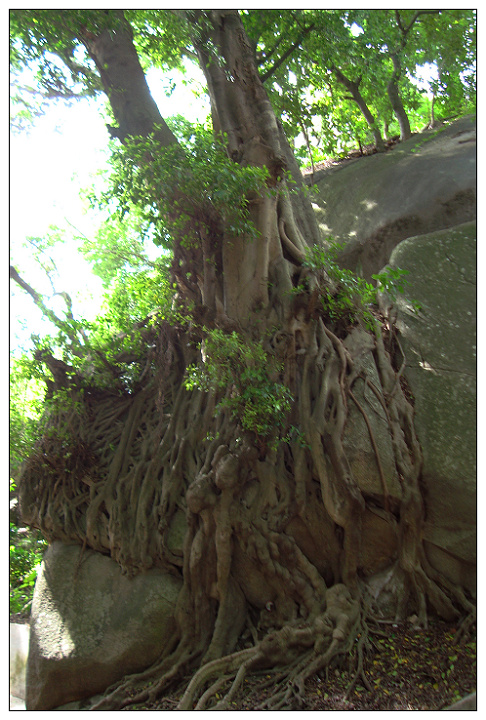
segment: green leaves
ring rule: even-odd
[[[11,521],[9,535],[10,597],[10,613],[25,613],[31,604],[34,586],[42,560],[42,556],[48,545],[38,531],[29,531],[25,528],[21,528]],[[15,485],[11,483],[11,492],[15,492]]]
[[[272,357],[265,352],[261,344],[239,335],[235,332],[227,334],[218,329],[206,331],[206,336],[201,346],[203,363],[188,367],[185,385],[190,390],[197,388],[205,392],[213,392],[219,395],[226,390],[226,394],[217,407],[221,410],[226,408],[233,417],[240,422],[243,429],[254,433],[264,439],[275,436],[284,425],[292,403],[292,395],[285,385],[272,379],[279,371]]]
[[[402,69],[399,88],[407,114],[414,114],[420,104],[420,91],[413,81],[417,78],[417,66],[429,63],[437,67],[438,79],[433,85],[437,100],[436,110],[445,115],[473,110],[475,100],[476,15],[474,10],[395,10],[391,9],[353,10],[257,10],[241,11],[241,16],[255,53],[255,59],[276,111],[291,142],[295,141],[302,161],[310,155],[315,163],[324,154],[344,152],[360,143],[366,144],[374,139],[350,95],[336,80],[332,71],[337,67],[354,82],[359,82],[361,93],[382,131],[388,129],[391,135],[399,131],[386,90],[393,75],[391,53],[397,53]],[[176,69],[184,70],[184,62],[198,61],[191,42],[190,12],[147,10],[106,11],[105,10],[11,10],[10,15],[11,59],[18,89],[13,92],[18,123],[23,123],[39,111],[44,100],[97,95],[103,89],[97,68],[88,56],[84,43],[88,37],[98,36],[104,31],[115,32],[126,17],[133,31],[134,42],[144,68]],[[35,75],[35,87],[26,88],[18,72],[28,67]],[[412,131],[424,126],[429,118],[423,114],[413,119]]]
[[[398,91],[414,132],[419,131],[429,120],[428,109],[421,102],[421,88],[417,87],[420,66],[429,63],[437,66],[440,80],[437,90],[437,110],[443,115],[473,111],[475,99],[475,12],[470,10],[395,10],[389,9],[339,10],[296,10],[280,12],[281,18],[269,11],[253,10],[243,13],[243,21],[254,47],[263,78],[271,68],[277,68],[264,82],[289,139],[296,141],[296,153],[302,161],[318,161],[320,153],[328,156],[347,152],[358,145],[374,142],[373,134],[349,91],[336,79],[335,70],[339,69],[351,82],[359,84],[359,91],[385,139],[400,132],[400,126],[394,115],[387,88],[395,73],[392,54],[397,54],[402,71],[396,78]],[[297,38],[310,26],[312,30],[303,36],[280,66],[277,59],[285,56]]]
[[[122,214],[127,212],[134,205],[138,207],[143,220],[154,227],[154,243],[169,249],[176,236],[187,246],[198,246],[201,235],[210,234],[222,227],[231,227],[235,233],[254,233],[254,229],[248,218],[247,196],[264,191],[268,173],[265,168],[241,167],[228,157],[224,148],[224,137],[216,142],[206,126],[192,125],[179,116],[169,122],[180,141],[179,145],[163,148],[159,147],[154,134],[145,139],[135,138],[114,152],[111,162],[112,170],[109,190],[101,197],[101,202],[109,202],[115,199]]]
[[[38,423],[43,411],[44,403],[45,386],[38,374],[38,368],[32,359],[25,357],[12,359],[10,371],[10,470],[14,478],[22,463],[30,453],[38,436]]]
[[[396,300],[397,293],[404,293],[405,277],[409,273],[405,269],[387,267],[382,273],[371,275],[377,286],[375,286],[352,271],[341,267],[337,261],[338,254],[343,246],[333,242],[327,248],[314,247],[309,250],[304,265],[313,271],[321,286],[321,299],[324,310],[333,321],[342,320],[353,323],[362,321],[370,330],[374,328],[374,317],[371,311],[371,306],[377,304],[377,291],[386,292],[392,300]]]

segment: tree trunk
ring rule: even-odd
[[[351,94],[353,99],[357,104],[366,120],[373,134],[376,148],[378,152],[385,152],[385,146],[379,129],[375,119],[368,107],[359,89],[360,81],[353,81],[347,78],[338,68],[334,68],[333,71],[339,82],[346,87]]]
[[[197,11],[186,13],[194,24],[203,17],[205,33],[199,30],[192,38],[208,85],[212,114],[217,132],[226,134],[228,155],[237,163],[243,166],[266,167],[269,172],[268,187],[275,192],[249,199],[249,215],[257,231],[256,239],[247,236],[231,237],[225,232],[219,240],[224,282],[222,304],[228,317],[244,328],[254,321],[255,313],[268,313],[270,302],[269,285],[284,281],[283,288],[291,289],[290,276],[293,271],[291,265],[286,268],[287,280],[282,277],[282,269],[285,264],[282,243],[282,226],[293,251],[302,256],[306,248],[318,242],[319,236],[316,222],[310,206],[304,199],[302,178],[289,145],[277,120],[255,64],[253,51],[245,33],[237,12],[208,12]],[[285,176],[288,171],[298,190],[291,205]],[[281,320],[285,314],[285,308],[281,307],[279,313]],[[281,291],[279,301],[285,306],[284,295]],[[224,58],[224,68],[220,59]]]
[[[76,373],[71,388],[73,401],[51,415],[49,430],[26,465],[19,485],[24,521],[40,529],[49,540],[74,541],[110,555],[132,575],[154,566],[182,574],[183,584],[176,608],[173,639],[150,670],[122,681],[98,704],[98,709],[120,708],[157,699],[173,681],[196,672],[181,698],[179,709],[203,709],[207,703],[224,710],[251,668],[289,666],[275,690],[275,703],[292,708],[293,695],[302,695],[306,678],[328,665],[336,655],[351,653],[362,624],[362,532],[367,518],[378,517],[397,546],[394,571],[404,580],[406,594],[396,614],[415,608],[426,624],[426,602],[447,618],[456,617],[468,604],[460,591],[429,571],[422,545],[423,504],[420,489],[421,451],[413,427],[413,410],[401,387],[392,333],[384,327],[371,336],[348,319],[332,321],[319,297],[333,290],[325,272],[312,274],[305,265],[307,249],[320,243],[317,226],[294,159],[257,72],[246,34],[237,11],[187,11],[195,47],[207,79],[216,129],[226,134],[228,156],[236,163],[268,168],[268,186],[260,195],[248,198],[248,211],[257,232],[255,237],[231,235],[221,216],[198,248],[187,248],[177,235],[173,243],[188,263],[194,257],[203,285],[197,308],[185,308],[192,321],[183,328],[162,323],[146,330],[146,373],[137,393],[123,395],[93,388],[80,395]],[[377,399],[387,423],[386,440],[392,445],[402,498],[391,504],[386,478],[381,471],[382,493],[365,494],[356,480],[344,440],[351,405],[367,416],[355,393],[361,384]],[[134,113],[128,81],[136,76],[120,70],[121,58],[134,57],[129,32],[115,33],[113,54],[104,54],[111,35],[102,34],[91,50],[106,66],[108,94],[124,136],[149,131],[148,112]],[[189,365],[204,366],[208,358],[200,344],[208,328],[223,331],[223,337],[242,340],[235,356],[223,360],[234,374],[226,387],[208,392],[187,389],[184,381]],[[292,391],[293,405],[283,421],[275,421],[270,436],[246,425],[230,401],[254,388],[263,389],[251,409],[255,411],[275,383]],[[183,510],[188,525],[182,549],[174,548],[168,540],[172,521]],[[376,374],[371,380],[361,359],[365,348],[372,348]],[[214,704],[222,676],[235,677],[223,700]],[[196,317],[203,304],[215,310],[202,331]],[[380,442],[370,429],[370,440],[380,469]],[[242,353],[252,343],[263,350],[265,359]],[[245,633],[254,640],[250,647],[237,646]],[[127,96],[110,90],[120,86],[124,77]],[[172,139],[163,131],[161,146]],[[146,99],[145,88],[134,97]]]
[[[394,113],[398,121],[400,129],[400,138],[402,142],[410,138],[412,134],[409,120],[401,99],[398,85],[401,73],[401,68],[399,59],[396,53],[391,55],[394,66],[394,72],[392,77],[387,86],[387,91],[392,107]]]
[[[133,33],[131,27],[124,17],[122,11],[111,11],[112,24],[97,35],[84,28],[80,29],[80,38],[85,45],[90,57],[94,60],[102,81],[103,86],[118,125],[110,129],[111,134],[124,142],[128,136],[141,136],[145,137],[157,127],[157,138],[163,146],[178,142],[160,114],[159,110],[150,93],[137,53],[133,44]]]

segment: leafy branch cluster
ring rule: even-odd
[[[393,302],[397,299],[397,293],[403,293],[408,271],[403,269],[388,267],[381,272],[372,275],[375,285],[351,270],[342,267],[338,262],[338,253],[344,246],[337,243],[332,243],[327,248],[314,246],[308,250],[304,266],[310,269],[317,278],[321,294],[321,300],[324,310],[332,321],[343,320],[350,323],[363,322],[369,329],[373,329],[375,325],[374,316],[371,309],[378,301],[378,292],[385,292]]]
[[[23,462],[30,455],[39,436],[40,419],[43,411],[44,384],[37,378],[32,377],[32,369],[26,366],[29,358],[12,359],[10,374],[10,501],[9,512],[10,516],[9,541],[10,573],[10,613],[26,613],[32,600],[33,588],[44,550],[47,545],[40,533],[24,528],[19,517],[16,478]]]
[[[155,133],[146,138],[128,139],[123,147],[116,149],[111,159],[112,172],[108,191],[101,198],[102,203],[115,199],[122,214],[127,213],[132,206],[139,206],[144,220],[153,226],[155,244],[172,249],[174,237],[181,238],[181,242],[190,247],[198,246],[202,237],[218,231],[223,223],[226,230],[235,235],[249,234],[254,236],[256,231],[248,217],[248,198],[266,191],[267,168],[242,167],[229,158],[225,150],[224,136],[215,141],[211,131],[203,125],[192,125],[182,118],[172,118],[171,127],[181,142],[161,149]]]
[[[233,418],[239,421],[243,429],[254,433],[262,439],[267,439],[284,426],[293,400],[290,390],[283,384],[274,380],[280,369],[260,344],[242,336],[235,332],[228,334],[219,329],[206,331],[206,336],[201,346],[203,362],[188,368],[185,384],[187,389],[197,388],[205,392],[212,392],[216,394],[226,391],[224,398],[219,402],[218,409],[228,410]]]
[[[9,548],[10,570],[10,598],[9,609],[12,614],[22,614],[27,612],[31,604],[33,595],[34,585],[41,565],[43,553],[47,547],[47,543],[43,538],[40,532],[31,530],[27,532],[26,528],[19,527],[16,522],[10,521],[9,536],[10,543]],[[11,492],[15,492],[16,488],[15,483],[11,482],[10,487]]]

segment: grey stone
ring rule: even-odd
[[[25,700],[26,665],[28,655],[30,624],[10,623],[10,691],[11,695],[18,699]]]
[[[341,255],[342,264],[354,270],[360,270],[367,279],[386,264],[394,247],[405,238],[447,228],[476,218],[476,132],[475,115],[461,119],[435,132],[428,132],[416,135],[387,153],[378,154],[339,165],[317,172],[313,203],[319,225],[325,237],[330,237],[346,246]]]
[[[64,704],[53,709],[56,711],[88,711],[100,701],[103,697],[103,695],[95,695],[95,696],[78,701],[74,701]]]
[[[405,376],[415,402],[415,425],[424,456],[422,481],[424,485],[427,514],[424,537],[431,562],[455,581],[464,582],[469,575],[468,584],[474,587],[473,567],[476,560],[476,223],[467,223],[457,227],[405,240],[392,253],[389,265],[410,271],[405,293],[399,296],[397,302],[397,323],[406,360]],[[418,301],[422,307],[419,312],[414,311],[412,300]]]
[[[47,710],[103,692],[107,687],[127,674],[143,670],[155,661],[169,638],[173,625],[173,613],[182,582],[179,578],[158,569],[152,569],[133,578],[122,575],[120,568],[113,560],[96,552],[56,541],[47,549],[36,585],[32,607],[29,655],[27,664],[26,705],[27,710]]]
[[[477,700],[476,691],[466,696],[460,700],[445,708],[442,708],[445,710],[456,711],[477,710]]]

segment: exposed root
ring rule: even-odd
[[[476,623],[477,617],[477,613],[474,607],[463,619],[459,626],[454,639],[456,644],[460,644],[464,643],[468,639],[470,632],[472,626]]]
[[[177,707],[178,710],[193,710],[200,688],[214,676],[226,675],[241,667],[245,667],[249,660],[253,660],[258,653],[253,649],[240,651],[228,656],[214,660],[204,665],[199,671],[195,673]],[[218,688],[217,683],[213,683],[212,688],[212,694],[215,694]],[[205,692],[205,705],[209,700],[211,695]]]
[[[372,687],[368,680],[364,671],[364,653],[366,649],[369,649],[369,630],[365,618],[362,616],[360,627],[360,632],[358,633],[356,650],[357,658],[357,667],[353,678],[346,691],[346,699],[348,699],[353,691],[358,682],[359,682],[371,692],[372,691]]]
[[[425,511],[420,485],[422,454],[413,426],[413,412],[392,366],[390,350],[378,334],[373,354],[378,373],[371,381],[359,363],[360,347],[348,346],[318,318],[299,321],[292,332],[273,333],[271,346],[282,366],[282,377],[291,377],[297,401],[288,422],[299,429],[299,436],[270,446],[242,430],[237,419],[214,411],[219,398],[194,390],[188,393],[182,382],[185,364],[198,359],[196,349],[188,349],[183,363],[174,350],[164,371],[164,413],[152,384],[125,398],[103,397],[86,403],[87,418],[67,412],[73,438],[78,438],[78,451],[68,473],[59,474],[60,445],[51,439],[43,441],[44,460],[30,463],[23,481],[30,523],[42,528],[47,537],[68,540],[111,555],[128,574],[156,566],[184,577],[174,619],[174,635],[152,668],[117,683],[93,709],[117,709],[155,702],[170,689],[184,688],[178,709],[229,709],[248,672],[276,669],[274,690],[264,709],[296,708],[304,703],[306,679],[329,666],[337,656],[356,652],[357,664],[349,691],[359,682],[368,687],[363,668],[369,633],[361,609],[363,525],[371,513],[390,528],[398,550],[389,563],[397,566],[404,589],[398,597],[395,620],[409,615],[411,606],[425,628],[430,607],[448,620],[468,614],[458,634],[467,633],[475,612],[462,589],[445,579],[428,562],[421,542]],[[352,402],[362,415],[376,462],[378,489],[372,503],[354,477],[343,440]],[[389,434],[401,496],[390,499],[378,433],[374,432],[366,404],[359,401],[354,383],[360,377],[380,403],[380,417]],[[187,528],[182,546],[170,544],[171,522],[184,511]],[[254,644],[244,648],[245,631]],[[195,672],[186,688],[187,677]]]
[[[325,601],[326,609],[310,622],[289,623],[279,630],[269,634],[255,646],[212,661],[201,667],[193,677],[180,701],[177,709],[182,710],[200,709],[207,706],[224,683],[213,678],[235,673],[233,682],[227,694],[210,709],[228,709],[248,672],[257,668],[273,668],[280,665],[288,666],[288,671],[278,684],[286,687],[272,696],[272,702],[277,703],[274,709],[290,703],[292,697],[303,698],[305,680],[323,667],[327,666],[334,656],[347,650],[354,641],[354,636],[359,618],[359,602],[354,600],[346,587],[340,583],[327,590]],[[201,692],[207,683],[211,683],[207,691]]]

